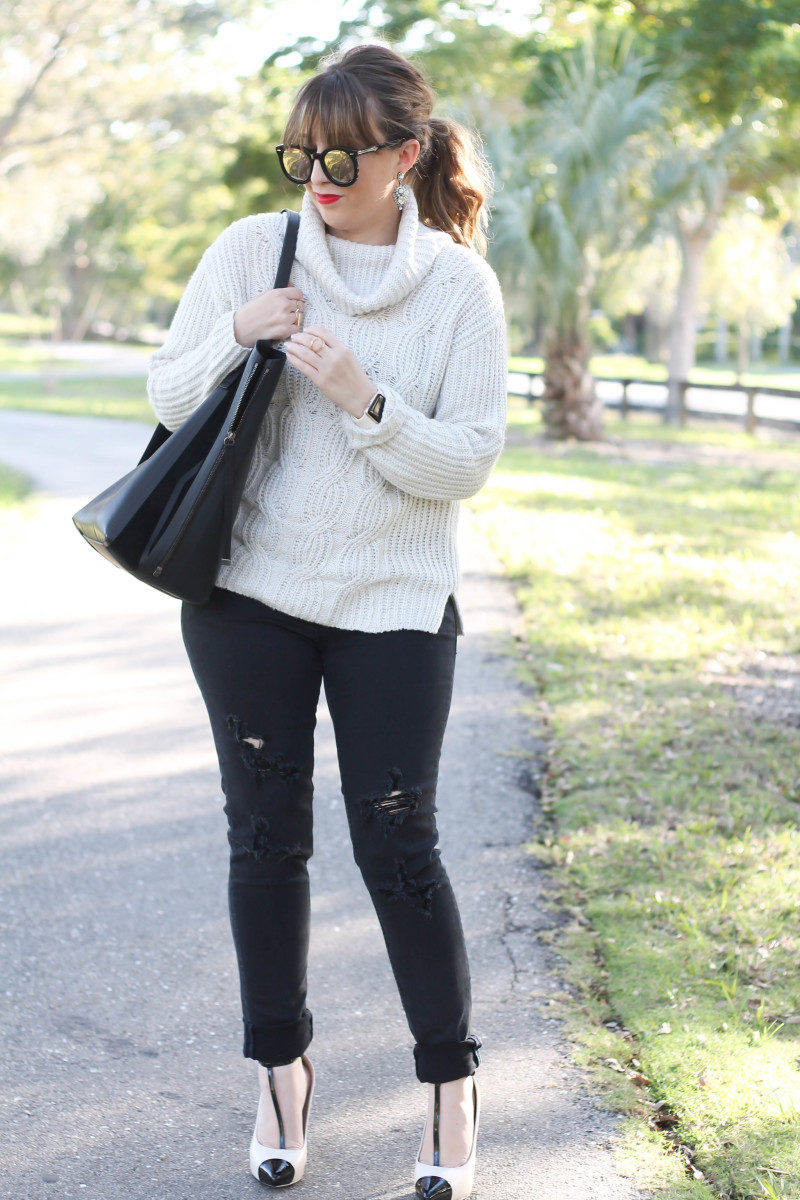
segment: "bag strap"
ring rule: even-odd
[[[293,210],[280,210],[287,213],[287,225],[281,254],[277,270],[274,286],[276,288],[283,288],[288,286],[290,273],[294,258],[300,221],[300,214]]]
[[[300,222],[300,214],[294,210],[285,209],[280,211],[287,213],[287,226],[274,284],[275,288],[288,287],[289,277],[294,258]],[[139,465],[153,455],[158,448],[167,441],[172,431],[159,422],[153,432],[152,436],[139,461]]]

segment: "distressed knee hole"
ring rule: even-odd
[[[391,902],[412,902],[424,916],[431,918],[433,898],[437,890],[446,880],[446,876],[439,862],[438,854],[434,849],[431,856],[431,862],[435,861],[438,867],[436,876],[423,882],[409,871],[406,860],[400,857],[395,858],[396,878],[390,885],[382,886],[379,890]]]
[[[297,765],[286,761],[281,753],[271,754],[265,749],[265,739],[254,735],[240,718],[234,714],[229,714],[225,721],[240,749],[245,767],[260,780],[270,776],[276,775],[285,779],[297,776],[299,772]]]
[[[362,814],[365,820],[377,819],[386,838],[391,828],[398,826],[412,813],[416,812],[422,801],[422,793],[420,787],[402,788],[402,772],[397,768],[390,768],[388,772],[388,791],[372,794],[361,798],[360,802]]]
[[[282,860],[302,854],[302,847],[297,843],[288,844],[275,841],[269,836],[270,822],[266,817],[256,814],[251,814],[250,820],[251,826],[251,836],[246,840],[231,838],[230,842],[233,849],[250,856],[261,862],[268,856],[273,856]]]

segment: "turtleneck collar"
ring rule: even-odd
[[[349,315],[365,314],[393,305],[404,299],[429,272],[437,255],[444,246],[452,243],[450,236],[443,231],[432,229],[420,222],[417,201],[410,188],[400,218],[397,237],[390,260],[386,264],[377,288],[369,295],[360,295],[354,292],[339,275],[331,255],[325,223],[310,194],[304,191],[296,252],[296,258],[318,281],[323,289],[340,309]],[[380,253],[381,261],[385,262],[387,247],[352,242],[356,254],[363,256],[374,250]],[[349,239],[337,239],[337,253],[347,253]]]

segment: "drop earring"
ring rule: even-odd
[[[403,183],[405,173],[401,171],[397,176],[398,183],[393,191],[393,197],[398,209],[402,211],[408,191],[408,186]]]

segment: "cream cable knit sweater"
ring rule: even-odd
[[[401,214],[396,244],[361,244],[330,235],[312,199],[304,192],[296,256],[290,279],[306,296],[304,324],[327,327],[348,346],[386,401],[381,423],[353,416],[332,403],[301,372],[287,363],[262,426],[235,521],[230,564],[220,565],[216,584],[315,623],[374,632],[404,628],[437,631],[449,596],[459,583],[456,535],[460,499],[476,493],[484,485],[503,446],[507,395],[506,331],[501,291],[494,272],[480,255],[421,223],[412,191]],[[259,213],[235,221],[206,249],[181,298],[166,341],[150,358],[147,391],[155,414],[170,430],[178,427],[230,370],[250,353],[233,336],[233,313],[247,301],[272,287],[287,218],[281,213]],[[456,597],[459,634],[464,628]]]

